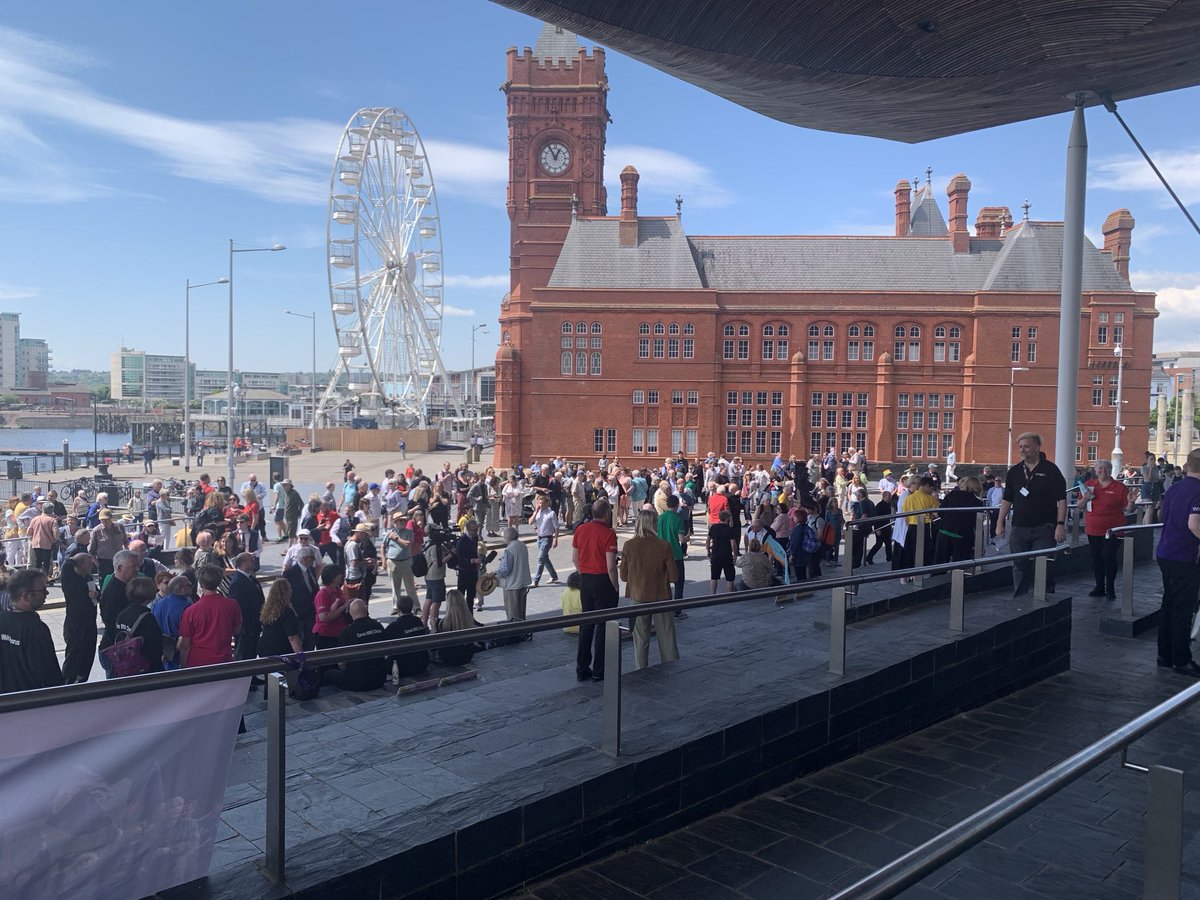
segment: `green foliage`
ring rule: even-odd
[[[13,407],[21,404],[21,398],[14,394],[8,393],[0,394],[0,407],[7,408]]]

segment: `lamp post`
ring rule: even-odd
[[[270,247],[252,248],[235,248],[232,237],[229,241],[228,276],[228,389],[226,422],[227,430],[227,445],[226,476],[228,485],[234,485],[234,418],[233,414],[234,404],[234,331],[233,326],[234,292],[233,274],[234,254],[250,252],[272,252],[286,250],[285,246],[277,243]]]
[[[192,284],[189,280],[185,280],[185,328],[184,379],[183,402],[184,407],[183,422],[182,451],[185,472],[190,472],[191,440],[190,417],[191,388],[190,357],[190,291],[195,288],[229,283],[230,279],[223,276],[214,281],[196,284]]]
[[[1007,436],[1007,445],[1006,468],[1011,467],[1012,463],[1014,408],[1015,376],[1016,372],[1025,372],[1029,371],[1029,367],[1010,367],[1010,386],[1009,409]]]
[[[312,324],[312,411],[311,422],[310,453],[316,448],[317,387],[316,368],[316,313],[306,314],[285,310],[285,314],[292,316],[310,320]]]
[[[1121,436],[1123,429],[1121,422],[1122,417],[1123,367],[1123,347],[1118,343],[1113,351],[1118,361],[1118,366],[1114,444],[1112,452],[1111,461],[1114,473],[1119,476],[1123,466],[1123,452],[1121,446]]]
[[[471,326],[471,356],[470,387],[468,394],[468,402],[470,402],[472,397],[477,395],[475,388],[475,381],[476,377],[475,366],[475,340],[477,332],[487,333],[487,327],[486,323],[480,323]],[[480,418],[479,414],[480,410],[478,401],[474,405],[474,423],[478,426]]]

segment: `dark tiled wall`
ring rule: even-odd
[[[372,865],[345,882],[322,885],[294,895],[324,900],[341,896],[459,898],[463,900],[500,895],[523,884],[668,832],[803,775],[992,700],[1070,668],[1070,599],[1063,599],[974,634],[651,757],[633,760],[604,774]]]

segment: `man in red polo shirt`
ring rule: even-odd
[[[597,499],[592,506],[592,519],[575,528],[572,540],[574,565],[580,576],[580,603],[583,612],[615,608],[618,604],[617,536],[611,525],[612,512],[608,499]],[[590,623],[579,627],[576,668],[578,681],[602,681],[604,677],[605,628]]]
[[[237,601],[217,593],[224,575],[223,569],[214,565],[206,565],[196,574],[202,594],[197,601],[184,610],[179,626],[178,658],[181,669],[233,661],[232,638],[242,629],[242,617]]]
[[[709,482],[707,504],[709,526],[719,524],[721,511],[729,509],[729,500],[725,485],[714,482]]]

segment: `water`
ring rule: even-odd
[[[72,454],[91,453],[94,445],[101,451],[110,450],[114,451],[132,440],[130,432],[94,434],[91,429],[22,429],[0,428],[0,450],[37,450],[61,452],[64,440],[68,440]]]

